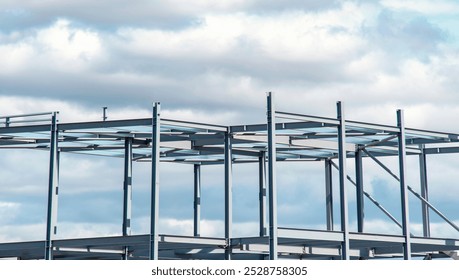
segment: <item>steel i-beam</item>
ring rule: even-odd
[[[225,259],[230,261],[231,257],[231,248],[232,226],[232,166],[231,140],[231,135],[228,128],[228,133],[225,133],[224,153],[225,161],[224,159],[225,189],[225,237],[227,245],[225,249]]]
[[[326,214],[327,230],[333,231],[334,229],[333,207],[333,201],[332,172],[332,163],[330,159],[327,159],[323,162],[325,162],[325,184],[326,206]]]
[[[122,232],[123,236],[127,236],[131,235],[131,229],[132,207],[132,162],[133,158],[132,149],[132,145],[133,139],[129,137],[125,139],[124,169],[123,194],[123,217]],[[128,259],[129,254],[127,245],[124,250],[125,250],[124,259]]]
[[[124,171],[123,194],[123,224],[122,228],[123,236],[131,235],[132,198],[132,138],[129,137],[125,139]]]
[[[201,165],[195,163],[194,168],[194,203],[193,224],[193,235],[197,237],[201,236],[200,235],[200,227],[201,205]]]
[[[426,159],[426,155],[424,151],[424,145],[421,145],[420,150],[421,150],[421,154],[419,155],[420,171],[421,194],[422,197],[426,200],[428,200],[428,191],[427,172]],[[421,201],[422,209],[423,231],[423,236],[426,237],[430,237],[430,225],[429,208],[427,204],[423,201]]]
[[[277,197],[276,174],[276,127],[274,99],[273,93],[269,92],[267,96],[267,119],[268,141],[268,182],[269,204],[269,260],[275,260],[279,257],[277,255],[278,249],[277,247],[278,243],[277,213]]]
[[[403,234],[405,241],[403,245],[404,249],[404,259],[407,260],[411,259],[411,241],[409,225],[408,191],[407,186],[405,181],[406,165],[406,151],[405,134],[404,117],[403,110],[397,110],[397,125],[399,129],[398,138],[398,147],[399,167],[399,171],[401,198],[402,220],[402,228]]]
[[[45,255],[45,259],[50,260],[53,258],[53,247],[52,242],[57,232],[58,189],[59,179],[59,164],[58,141],[57,116],[57,112],[53,112],[51,119],[50,151],[49,170],[48,195],[47,220],[46,242]]]
[[[357,216],[357,222],[358,232],[363,232],[364,230],[364,200],[363,177],[363,168],[362,153],[363,153],[361,149],[358,149],[355,155],[356,173],[356,188]]]
[[[264,151],[260,152],[259,161],[259,236],[266,236],[267,232],[266,225],[266,154]]]
[[[346,260],[350,260],[349,252],[350,248],[349,231],[348,206],[346,183],[347,181],[346,174],[346,151],[345,146],[346,138],[345,117],[343,107],[341,102],[337,102],[337,119],[339,120],[338,131],[338,142],[339,164],[339,176],[340,196],[341,230],[343,232],[344,238],[342,245],[342,251],[341,255],[342,259]]]
[[[151,260],[156,260],[159,258],[158,247],[158,242],[159,236],[158,232],[159,216],[159,175],[160,153],[160,103],[156,102],[153,107],[152,128],[152,140],[151,144],[152,152],[152,158],[151,165],[152,163],[151,183],[151,204],[150,227],[150,249],[149,247],[150,254],[149,256]]]

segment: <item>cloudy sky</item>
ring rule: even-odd
[[[165,117],[228,124],[265,121],[265,91],[275,91],[278,109],[334,117],[336,100],[344,100],[348,118],[394,124],[396,108],[405,108],[406,126],[459,132],[456,120],[459,110],[459,67],[459,4],[455,1],[399,0],[371,1],[295,0],[273,1],[249,0],[220,1],[200,0],[165,0],[112,1],[2,0],[0,6],[0,115],[60,110],[60,121],[92,120],[101,119],[101,106],[108,106],[109,118],[150,116],[152,101],[161,101]],[[63,155],[59,216],[61,237],[119,234],[121,230],[122,161],[80,156]],[[0,196],[0,240],[31,240],[44,238],[44,230],[47,175],[47,153],[2,152]],[[279,185],[280,225],[324,228],[325,215],[321,199],[324,195],[322,163],[279,166]],[[170,166],[166,164],[162,168],[161,232],[191,234],[192,202],[192,169],[188,166]],[[429,163],[432,201],[459,223],[458,209],[459,189],[454,183],[459,176],[454,168],[459,162],[454,156],[433,157]],[[257,166],[235,166],[235,233],[256,234]],[[221,167],[210,167],[203,170],[203,235],[221,235],[223,184]],[[137,162],[134,166],[134,233],[145,233],[148,228],[148,199],[149,167]],[[397,195],[397,184],[370,162],[365,162],[368,175],[365,179],[365,187],[399,217],[399,206],[387,197]],[[368,231],[399,232],[378,211],[368,206]],[[409,184],[418,190],[417,161],[410,158]],[[413,231],[420,233],[419,203],[412,199]],[[459,236],[434,218],[433,232],[439,235]],[[396,163],[388,159],[387,163],[396,169]],[[351,210],[354,205],[351,192]]]

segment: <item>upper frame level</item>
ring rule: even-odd
[[[397,113],[398,125],[375,124],[345,119],[343,104],[337,102],[337,118],[313,116],[274,110],[273,94],[268,93],[267,123],[229,126],[161,118],[159,102],[154,104],[152,118],[59,123],[57,112],[0,117],[0,149],[16,149],[45,151],[50,153],[47,232],[45,241],[0,244],[0,257],[39,258],[115,258],[135,259],[184,258],[225,259],[330,258],[335,259],[401,257],[408,259],[414,256],[433,256],[454,257],[459,249],[459,240],[430,238],[429,211],[433,211],[458,232],[459,227],[429,202],[426,184],[427,178],[425,167],[426,155],[459,153],[459,134],[405,128],[401,109]],[[58,170],[60,152],[123,158],[125,162],[123,236],[69,240],[55,240],[57,226]],[[325,162],[327,230],[281,228],[277,224],[276,162],[321,161]],[[162,161],[195,165],[194,222],[194,237],[162,235],[158,234],[158,204],[162,202],[159,197],[159,166]],[[250,162],[259,162],[260,193],[259,197],[260,219],[260,236],[232,236],[232,164],[241,164]],[[220,238],[199,237],[200,165],[224,164],[225,236]],[[129,236],[131,209],[130,194],[133,161],[150,163],[152,169],[150,235]],[[402,220],[398,220],[363,188],[362,158],[368,158],[374,161],[399,182]],[[367,234],[364,229],[364,197],[374,204],[390,219],[402,229],[402,235]],[[421,161],[421,195],[405,183],[405,156],[418,155]],[[415,236],[411,233],[407,198],[410,193],[422,202],[423,236]],[[333,202],[331,172],[333,166],[339,171],[339,193],[335,198],[339,199],[340,230],[333,229]],[[350,232],[347,191],[350,183],[356,186],[358,232]],[[377,158],[388,156],[398,157],[399,171],[392,171]],[[355,182],[347,173],[346,159],[353,159],[357,165]]]

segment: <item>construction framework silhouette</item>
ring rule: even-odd
[[[137,119],[107,120],[105,108],[103,121],[68,123],[58,123],[56,112],[0,117],[4,124],[0,129],[0,149],[20,149],[45,151],[49,153],[49,176],[46,233],[45,240],[22,242],[0,243],[0,258],[37,259],[275,259],[282,258],[305,259],[322,259],[433,258],[449,258],[458,259],[459,239],[430,236],[430,214],[434,213],[459,232],[459,227],[429,201],[426,160],[428,155],[459,153],[459,134],[405,128],[403,110],[397,110],[397,125],[384,125],[346,120],[342,103],[337,102],[337,118],[331,118],[276,111],[272,93],[267,93],[267,123],[225,126],[167,119],[161,118],[160,103],[153,103],[152,118]],[[69,239],[56,239],[59,190],[59,166],[61,153],[76,153],[124,158],[123,213],[122,234],[117,236]],[[326,230],[278,227],[276,167],[280,162],[292,162],[317,161],[324,162]],[[160,196],[159,166],[163,162],[194,165],[194,183],[193,236],[181,236],[158,233]],[[255,236],[233,236],[232,165],[258,162],[259,192],[259,234]],[[201,166],[219,164],[224,166],[224,237],[203,237],[200,230],[201,210]],[[132,161],[151,163],[150,234],[131,235],[132,181]],[[363,188],[363,159],[374,162],[399,182],[400,200],[401,210],[401,221],[396,218]],[[389,219],[401,229],[398,235],[365,233],[364,200],[376,206]],[[422,236],[415,236],[410,230],[409,195],[414,195],[421,203],[423,231]],[[406,156],[419,157],[420,194],[406,184]],[[348,200],[349,189],[356,190],[357,232],[350,232]],[[393,171],[381,161],[380,157],[397,157],[399,170]],[[333,193],[332,174],[334,168],[338,170],[339,194]],[[334,199],[339,201],[339,229],[334,228],[335,221],[333,206]],[[355,176],[348,175],[346,165],[349,161],[355,163]]]

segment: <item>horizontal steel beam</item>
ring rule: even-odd
[[[337,126],[339,125],[339,121],[337,119],[331,118],[313,116],[301,114],[286,112],[276,111],[276,116],[280,118],[281,119],[288,119],[299,120],[303,122],[307,122],[323,124],[322,126]]]
[[[300,229],[282,228],[278,228],[279,238],[289,238],[294,239],[311,240],[324,241],[341,242],[345,239],[342,232],[332,231],[308,230]]]
[[[340,257],[341,253],[341,249],[337,247],[336,248],[330,247],[301,246],[296,246],[278,245],[278,253],[283,254],[309,255],[323,256],[332,257]],[[262,244],[245,244],[240,246],[240,251],[245,251],[258,252],[266,254],[269,250],[269,246]],[[362,255],[360,250],[350,250],[350,257],[359,257]],[[363,255],[369,256],[368,253]]]
[[[424,150],[425,154],[446,154],[459,153],[459,147],[436,147],[434,148],[425,148]]]

